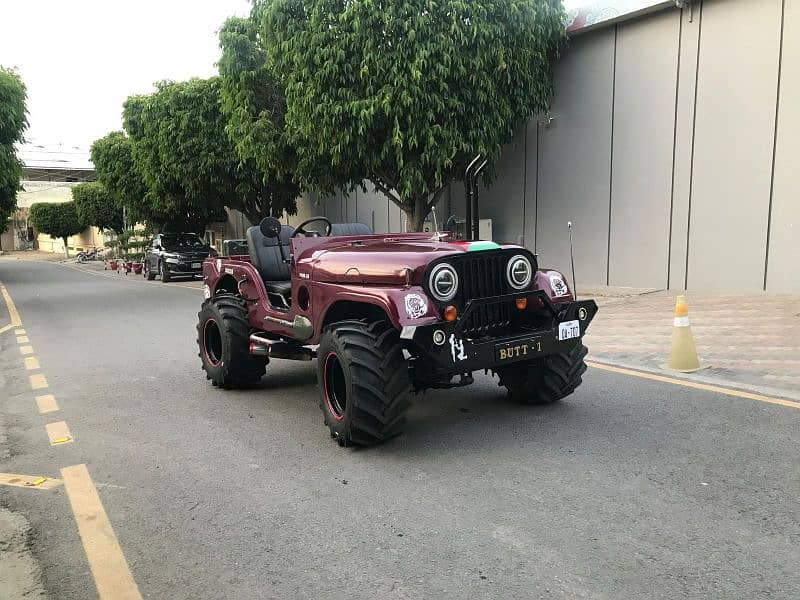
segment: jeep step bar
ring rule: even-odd
[[[316,357],[316,352],[312,349],[282,340],[275,340],[264,337],[256,333],[250,334],[250,341],[249,354],[256,356],[267,356],[271,358],[291,360],[309,361]]]

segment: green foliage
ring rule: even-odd
[[[145,248],[148,244],[151,236],[146,230],[136,229],[129,229],[118,234],[114,239],[107,242],[106,245],[112,249],[112,256],[120,259],[138,261],[143,258]]]
[[[22,175],[22,164],[16,156],[14,145],[22,141],[24,132],[27,127],[26,94],[26,88],[16,71],[0,67],[0,233],[4,232],[7,227],[9,217],[16,209],[16,195],[20,188],[20,182]]]
[[[218,64],[220,76],[221,110],[227,121],[225,130],[239,157],[243,170],[259,174],[263,185],[259,195],[251,195],[253,201],[259,201],[262,216],[269,214],[279,217],[284,209],[293,215],[296,211],[296,199],[302,191],[294,181],[295,151],[284,137],[285,100],[279,80],[268,68],[266,58],[257,35],[257,17],[261,11],[261,4],[255,3],[252,18],[231,17],[225,22],[219,33],[222,55]]]
[[[123,131],[118,131],[110,133],[94,142],[91,148],[91,157],[96,170],[98,182],[104,187],[118,209],[127,208],[130,222],[143,222],[151,220],[154,215],[149,205],[145,204],[145,197],[147,190],[141,175],[134,162],[133,153],[133,142]]]
[[[226,220],[225,207],[241,210],[250,220],[256,222],[271,211],[280,213],[284,206],[294,211],[294,193],[283,197],[283,206],[272,205],[272,200],[279,201],[264,185],[253,161],[241,161],[225,132],[227,120],[221,112],[220,85],[219,77],[205,80],[195,79],[184,82],[162,82],[157,85],[157,91],[151,95],[130,97],[124,104],[123,116],[125,127],[131,139],[135,169],[141,174],[146,190],[141,212],[149,214],[149,221],[174,231],[199,231],[208,222]]]
[[[100,182],[88,182],[79,184],[71,189],[72,197],[80,220],[87,225],[95,226],[103,230],[112,230],[119,233],[123,231],[123,214],[121,208],[117,205],[112,197]]]
[[[66,251],[68,237],[79,233],[87,227],[79,217],[75,202],[65,202],[63,203],[34,203],[30,209],[30,219],[35,229],[43,233],[48,234],[54,239],[59,238],[63,240]]]
[[[272,73],[280,73],[286,100],[285,137],[296,150],[298,177],[316,187],[326,187],[338,176],[346,175],[353,182],[368,178],[406,212],[410,228],[418,229],[448,182],[461,178],[467,162],[478,153],[494,160],[517,126],[547,107],[552,91],[552,64],[564,35],[561,0],[352,0],[263,0],[259,31],[263,54],[251,56],[253,61],[265,60]]]

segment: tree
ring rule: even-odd
[[[427,214],[450,182],[461,178],[467,162],[478,153],[494,160],[512,135],[514,128],[547,107],[552,93],[552,65],[564,35],[562,0],[437,0],[264,0],[259,35],[273,72],[281,74],[286,99],[285,134],[297,153],[298,176],[311,185],[329,182],[332,172],[345,172],[370,181],[406,212],[409,229],[420,231]]]
[[[88,182],[76,185],[71,190],[73,201],[80,221],[88,226],[95,226],[101,229],[112,230],[119,234],[123,231],[123,212],[102,184],[97,182]]]
[[[0,234],[6,231],[9,218],[16,209],[16,195],[20,188],[20,183],[22,175],[22,164],[17,157],[14,148],[15,144],[22,141],[24,132],[27,127],[26,94],[26,88],[16,71],[0,67]]]
[[[69,258],[68,243],[68,237],[79,233],[87,227],[80,219],[74,202],[65,202],[63,203],[34,203],[30,209],[30,218],[33,225],[38,231],[48,234],[54,239],[59,238],[63,240],[65,253],[65,257]]]
[[[208,222],[227,219],[224,207],[240,210],[253,222],[258,222],[262,217],[272,213],[280,214],[284,208],[294,211],[294,193],[280,195],[267,188],[253,161],[241,161],[225,132],[227,120],[221,111],[220,80],[215,77],[206,80],[194,79],[184,82],[162,82],[157,85],[157,91],[151,95],[130,97],[124,104],[123,116],[125,127],[133,142],[134,166],[141,174],[146,187],[145,202],[151,213],[151,220],[175,230],[198,231]]]
[[[227,121],[225,130],[238,155],[243,169],[261,178],[260,194],[250,196],[248,200],[257,204],[260,215],[280,216],[284,210],[293,215],[296,211],[296,199],[302,191],[295,179],[296,154],[284,134],[285,99],[279,79],[269,68],[257,34],[262,7],[261,3],[255,2],[250,18],[231,17],[225,22],[219,33],[222,55],[218,65],[220,77],[221,109]]]
[[[153,212],[145,200],[147,188],[140,173],[135,164],[133,154],[133,143],[130,137],[120,130],[108,134],[102,138],[95,140],[91,147],[91,158],[96,170],[98,182],[103,186],[119,210],[127,209],[129,220],[133,222],[146,222],[155,220]]]

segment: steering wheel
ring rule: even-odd
[[[325,217],[321,216],[317,216],[306,220],[297,226],[291,237],[293,238],[302,233],[306,237],[311,237],[317,235],[319,235],[318,232],[312,231],[310,232],[305,230],[305,226],[316,221],[322,221],[325,225],[325,230],[323,235],[326,237],[330,236],[332,229],[332,223]]]

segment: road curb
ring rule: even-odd
[[[594,356],[590,355],[587,359],[588,362],[594,362],[604,365],[626,369],[700,384],[716,386],[778,398],[796,402],[800,401],[800,393],[794,393],[785,389],[766,386],[753,385],[716,377],[710,377],[703,374],[703,370],[692,373],[684,373],[638,364],[612,360],[602,356]]]

